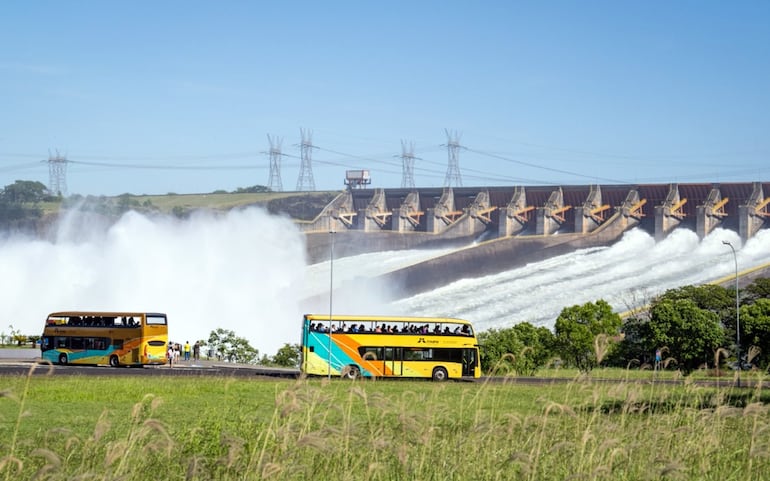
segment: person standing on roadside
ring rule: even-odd
[[[193,347],[193,358],[196,362],[200,360],[200,342],[196,341]]]
[[[184,349],[184,360],[189,362],[190,358],[191,346],[188,340],[186,342],[183,349]]]

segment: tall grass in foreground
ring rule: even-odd
[[[642,480],[651,479],[714,480],[765,480],[770,472],[770,417],[762,391],[704,388],[690,384],[674,387],[620,380],[612,384],[578,380],[565,384],[523,385],[413,382],[272,381],[215,378],[131,377],[0,377],[0,385],[9,387],[0,399],[0,480],[231,480],[494,480]]]

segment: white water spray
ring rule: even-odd
[[[270,215],[260,209],[252,208],[219,215],[200,213],[184,221],[168,217],[149,217],[129,212],[108,229],[78,221],[79,214],[63,220],[56,238],[53,242],[15,238],[0,242],[0,269],[6,280],[0,292],[2,330],[7,333],[10,325],[24,334],[40,334],[47,313],[63,310],[147,311],[164,312],[169,315],[169,337],[176,342],[206,340],[212,330],[221,327],[249,340],[262,354],[273,355],[284,342],[298,343],[301,320],[293,290],[302,284],[305,273],[305,240],[290,220]]]
[[[695,232],[679,228],[658,244],[650,235],[640,229],[626,232],[619,242],[611,246],[581,250],[483,278],[461,280],[435,290],[395,302],[394,309],[418,315],[436,315],[458,317],[473,321],[478,329],[509,327],[523,321],[551,328],[563,308],[604,299],[617,311],[643,306],[654,296],[672,288],[701,284],[734,273],[733,253],[721,243],[724,239],[740,247],[741,241],[736,231],[717,229],[700,242]],[[770,262],[770,231],[762,230],[737,252],[740,270]]]

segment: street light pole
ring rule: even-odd
[[[736,346],[738,370],[737,379],[737,387],[740,387],[740,375],[742,368],[742,363],[740,355],[740,330],[739,297],[738,265],[737,260],[737,255],[734,246],[728,241],[722,241],[723,244],[729,246],[733,254],[735,267],[735,285],[736,307],[736,340],[737,344]]]
[[[329,321],[328,344],[328,379],[331,379],[332,349],[332,325],[333,303],[333,272],[334,250],[334,236],[335,232],[333,229],[329,231],[330,237],[330,280],[329,303]]]

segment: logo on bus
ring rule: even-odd
[[[419,337],[417,342],[418,344],[421,343],[426,343],[437,344],[440,342],[436,340],[427,340],[423,337]]]

